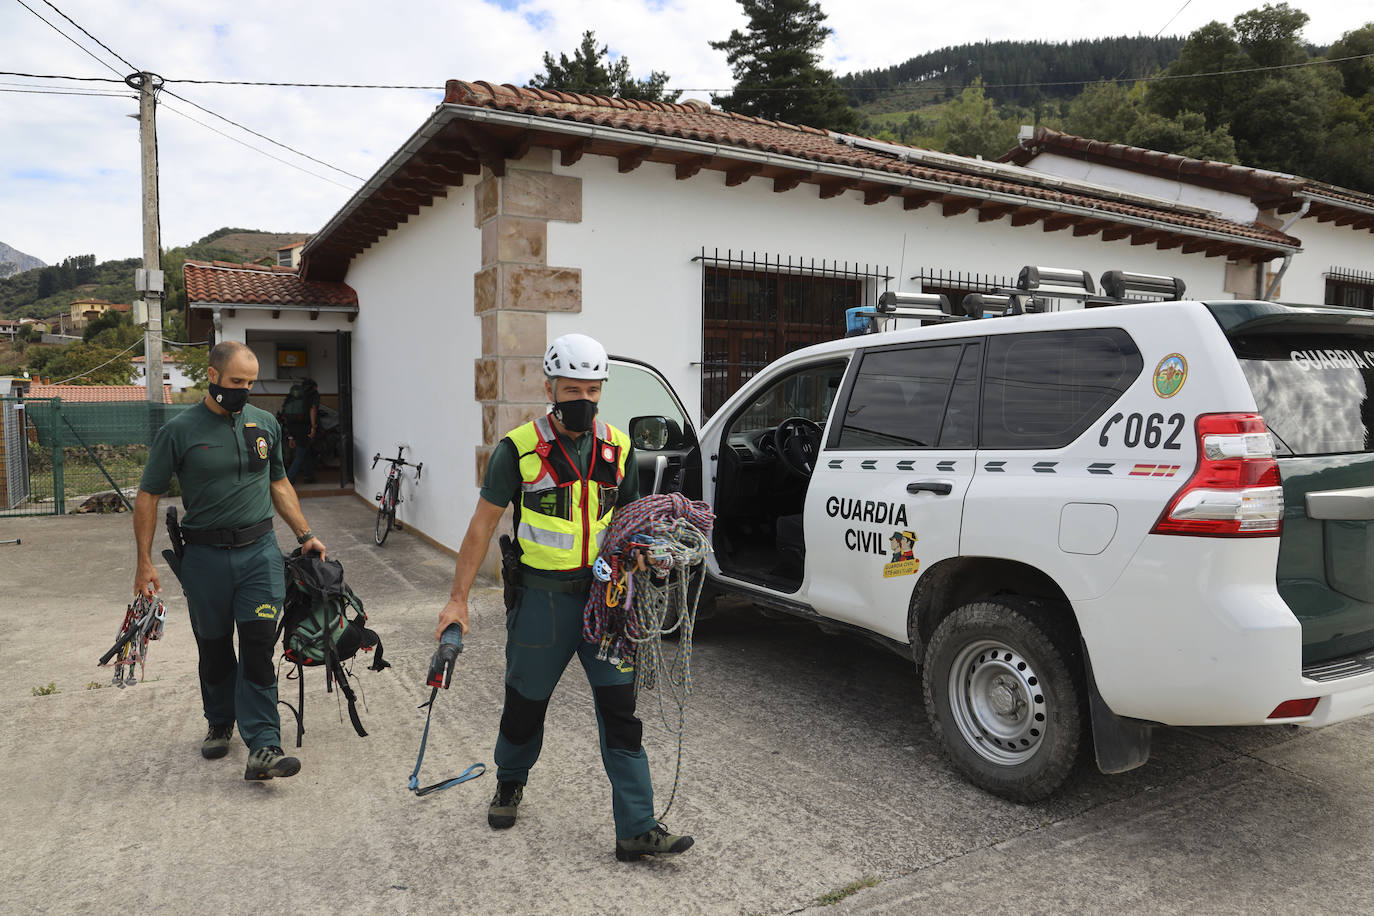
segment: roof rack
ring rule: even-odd
[[[1018,273],[1016,288],[998,289],[989,293],[968,293],[961,300],[963,315],[955,314],[949,298],[945,295],[889,291],[882,293],[876,306],[854,307],[846,310],[846,337],[897,329],[898,319],[919,321],[920,325],[1038,313],[1046,310],[1044,299],[1070,299],[1080,301],[1088,308],[1152,301],[1182,300],[1186,285],[1181,278],[1113,270],[1101,274],[1101,295],[1088,270],[1027,265]]]

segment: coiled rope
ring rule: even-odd
[[[677,738],[678,748],[674,780],[668,803],[658,816],[661,821],[672,807],[680,782],[686,709],[691,689],[691,653],[695,621],[705,582],[704,560],[710,551],[710,533],[715,518],[708,505],[676,493],[648,496],[619,509],[607,533],[596,566],[597,577],[584,610],[584,639],[598,646],[598,657],[618,665],[633,664],[636,671],[635,690],[657,690],[659,716],[665,730]],[[663,649],[663,635],[678,632],[678,649],[670,659]],[[632,551],[643,553],[648,569],[637,571]],[[677,706],[676,722],[670,721],[669,705]]]

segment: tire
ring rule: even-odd
[[[924,703],[930,724],[948,759],[970,782],[991,793],[1023,804],[1038,801],[1054,793],[1072,773],[1084,743],[1087,718],[1084,684],[1077,643],[1063,618],[1070,610],[1022,598],[1006,596],[961,606],[938,625],[927,648],[923,670]]]
[[[375,541],[378,546],[383,546],[394,523],[396,505],[397,487],[394,480],[389,480],[385,486],[376,521]]]

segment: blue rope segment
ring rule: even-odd
[[[409,778],[408,787],[418,798],[479,777],[484,773],[486,768],[484,763],[475,763],[458,776],[423,788],[419,786],[418,778],[426,748],[432,716],[433,704],[439,688],[434,687],[429,700],[419,708],[428,707],[426,722],[415,767]]]

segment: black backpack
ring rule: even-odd
[[[281,416],[283,421],[290,424],[301,424],[307,422],[309,418],[309,409],[311,405],[311,396],[316,386],[312,380],[305,380],[294,384],[289,391],[281,409]]]
[[[368,669],[380,672],[391,665],[383,659],[383,646],[377,633],[366,627],[367,617],[360,599],[343,580],[342,565],[336,560],[323,560],[315,553],[303,555],[299,549],[283,557],[286,573],[286,594],[280,628],[284,660],[295,665],[299,688],[298,708],[285,701],[279,701],[295,713],[297,721],[297,747],[302,746],[304,702],[303,668],[324,667],[328,692],[336,682],[347,701],[350,720],[359,736],[367,736],[357,712],[356,697],[348,682],[349,671],[343,666],[360,651],[373,652],[373,662]]]

